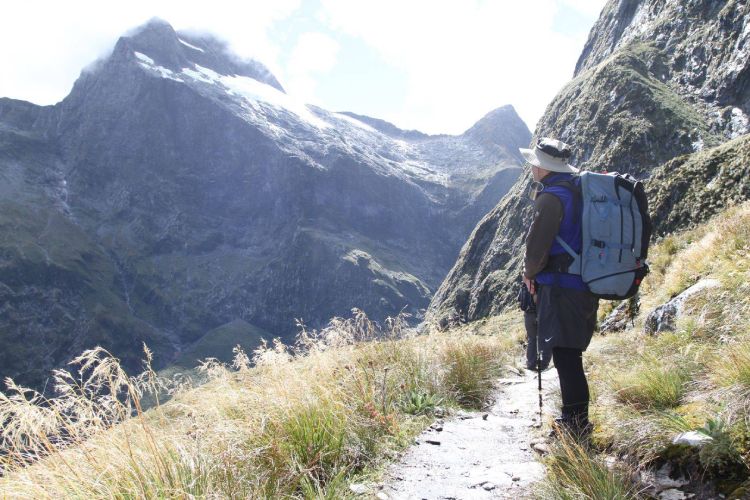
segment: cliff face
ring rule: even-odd
[[[619,50],[634,42],[650,41],[667,55],[661,70],[663,78],[678,87],[685,96],[691,96],[692,102],[713,112],[727,106],[738,107],[747,115],[750,93],[750,70],[747,65],[750,54],[750,38],[747,3],[739,0],[719,1],[690,0],[681,2],[673,1],[642,1],[624,0],[607,4],[592,31],[576,66],[576,75],[596,66]],[[726,123],[725,116],[714,116],[715,128],[731,134],[742,134],[743,127]]]
[[[646,186],[656,199],[652,204],[660,232],[684,227],[691,221],[676,215],[658,215],[668,207],[675,214],[687,215],[691,197],[685,197],[686,187],[665,197],[662,186],[686,171],[665,163],[674,158],[699,153],[748,133],[750,106],[750,5],[736,1],[621,1],[609,1],[591,32],[572,79],[549,105],[535,132],[535,137],[549,136],[556,137],[574,146],[573,164],[585,169],[628,172],[646,180],[658,169]],[[463,248],[460,257],[434,296],[428,311],[428,319],[442,325],[457,321],[475,320],[500,311],[512,303],[521,271],[524,234],[531,214],[530,203],[524,198],[530,181],[528,175],[521,178],[500,203],[480,222]],[[715,190],[714,203],[720,204],[746,196],[747,190],[741,188],[728,191]],[[724,170],[736,170],[740,165],[726,163]],[[694,170],[705,163],[688,161]],[[692,174],[696,180],[704,176]]]
[[[84,71],[67,98],[53,107],[0,98],[0,345],[0,378],[11,375],[24,384],[40,385],[46,372],[87,348],[103,344],[132,368],[138,361],[142,341],[155,349],[157,366],[169,363],[210,332],[244,329],[253,335],[292,337],[297,317],[314,327],[357,306],[379,321],[404,309],[419,318],[473,226],[513,184],[521,171],[518,147],[528,143],[531,134],[511,106],[492,111],[462,136],[434,136],[404,131],[379,120],[328,111],[296,102],[261,63],[237,60],[218,39],[176,33],[167,23],[156,21],[119,40],[111,55]]]

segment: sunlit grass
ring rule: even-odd
[[[547,476],[542,485],[542,498],[565,500],[582,499],[598,500],[600,499],[627,500],[639,498],[637,486],[631,480],[632,472],[623,468],[622,464],[610,468],[603,460],[568,436],[563,434],[545,461],[547,468]]]
[[[413,436],[432,421],[427,416],[437,407],[476,406],[485,403],[492,389],[492,379],[520,348],[518,324],[502,330],[498,321],[446,333],[415,335],[399,317],[381,327],[357,310],[351,319],[335,319],[323,331],[302,330],[297,345],[291,348],[274,341],[249,355],[237,349],[232,367],[209,360],[200,367],[207,384],[197,387],[165,383],[148,367],[140,377],[127,376],[114,357],[99,349],[85,353],[79,360],[77,373],[57,372],[58,396],[50,399],[10,383],[8,392],[0,397],[2,494],[10,498],[110,497],[115,498],[295,497],[338,498],[347,495],[349,482],[375,468],[384,457],[409,444]],[[171,391],[172,399],[145,412],[141,409],[142,397]]]
[[[617,456],[627,456],[642,468],[666,459],[696,464],[701,470],[697,481],[733,478],[720,484],[731,489],[746,478],[750,467],[750,410],[750,345],[747,340],[750,329],[750,202],[728,210],[706,224],[685,232],[665,237],[654,246],[650,256],[652,271],[641,290],[641,309],[634,328],[618,334],[595,338],[585,357],[594,399],[590,414],[595,426],[593,439],[595,446]],[[685,300],[674,331],[648,335],[642,330],[645,316],[655,308],[704,278],[714,280],[715,285]],[[682,432],[713,428],[711,422],[721,422],[720,431],[714,430],[715,439],[701,451],[672,446],[673,439]]]
[[[684,366],[674,365],[667,365],[654,358],[647,357],[640,360],[637,366],[621,375],[614,376],[613,388],[617,398],[620,402],[628,404],[640,410],[662,410],[677,407],[680,403],[686,391],[686,384],[690,379],[692,374],[689,369]]]

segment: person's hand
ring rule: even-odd
[[[534,282],[533,280],[529,280],[526,276],[523,276],[523,281],[529,291],[533,296],[536,293],[535,288]]]

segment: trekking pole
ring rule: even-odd
[[[538,329],[538,320],[536,317],[534,321],[537,323],[536,347],[537,345],[537,363],[538,385],[539,409],[539,414],[540,418],[539,425],[542,426],[542,411],[543,407],[542,384],[542,375],[541,377],[542,369],[542,353],[540,344],[539,339],[540,337]]]

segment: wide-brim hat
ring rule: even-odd
[[[533,149],[518,148],[525,160],[530,164],[548,171],[566,173],[576,173],[580,170],[566,163],[572,153],[571,147],[561,141],[549,138],[541,138],[537,143]]]

